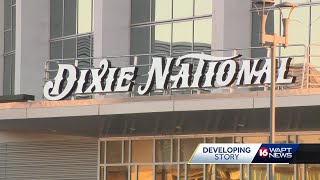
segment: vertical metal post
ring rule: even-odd
[[[276,79],[276,63],[277,65],[276,56],[276,51],[277,45],[278,43],[287,47],[288,45],[288,31],[289,21],[291,13],[296,6],[297,8],[297,5],[293,3],[289,5],[281,3],[281,4],[274,6],[277,7],[281,10],[282,7],[291,7],[291,10],[287,19],[282,17],[282,22],[285,28],[283,32],[284,36],[279,36],[275,33],[272,35],[266,34],[266,23],[268,14],[269,13],[265,14],[265,9],[266,3],[269,3],[274,4],[274,1],[265,0],[261,0],[256,2],[262,4],[261,27],[261,43],[265,45],[266,41],[272,43],[271,69],[270,95],[270,127],[269,131],[270,131],[269,143],[272,144],[275,142],[275,122],[276,112],[275,103],[276,99],[275,95],[275,91],[276,85],[275,87]],[[268,165],[268,176],[270,180],[274,179],[275,172],[274,165]],[[273,40],[271,40],[271,37],[273,37]],[[282,13],[281,11],[281,15],[283,16]]]
[[[104,153],[103,151],[104,155],[104,180],[107,180],[107,165],[106,167],[107,161],[107,142],[109,141],[105,141],[104,144]]]
[[[310,56],[310,46],[306,47],[304,45],[305,49],[305,54],[304,56],[305,60],[303,66],[302,74],[301,89],[305,88],[304,87],[304,84],[306,83],[304,83],[306,75],[306,64],[309,64],[310,60],[309,62]],[[293,73],[294,72],[290,73],[293,74]],[[308,75],[307,78],[308,80]]]
[[[276,114],[275,109],[275,104],[276,98],[275,100],[276,78],[276,62],[277,64],[276,55],[276,36],[275,34],[274,39],[272,52],[271,67],[271,74],[270,93],[270,143],[275,143],[275,120]]]
[[[271,74],[270,93],[270,134],[269,143],[271,143],[271,144],[275,143],[275,122],[276,112],[275,101],[276,101],[275,97],[275,93],[276,71],[276,57],[277,39],[277,34],[274,34],[274,38],[272,46],[272,50],[271,67]],[[274,166],[275,165],[271,164],[269,170],[269,179],[272,180],[274,179],[275,171]]]
[[[235,83],[236,82],[232,83],[229,89],[230,93],[234,93],[235,89]],[[233,49],[232,51],[232,55],[235,56],[237,55],[237,49]]]
[[[268,47],[267,50],[267,57],[271,57],[272,60],[272,53],[271,55],[272,51],[272,47]],[[268,91],[268,85],[266,84],[264,84],[264,91]]]
[[[101,168],[100,163],[101,163],[100,160],[101,149],[100,145],[101,141],[99,139],[98,141],[98,154],[97,158],[98,156],[97,163],[97,180],[100,180],[101,179],[100,175],[102,174],[100,172],[101,170],[100,166]]]

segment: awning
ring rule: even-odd
[[[149,136],[158,135],[185,134],[230,133],[244,133],[267,132],[269,127],[269,103],[268,92],[248,92],[244,93],[222,94],[187,95],[146,97],[137,97],[127,98],[66,101],[49,102],[47,101],[28,103],[9,103],[0,105],[0,130],[21,130],[26,131],[49,132],[53,133],[100,137],[111,136],[136,136],[145,135]],[[276,125],[277,131],[316,131],[320,130],[320,96],[317,92],[307,91],[309,92],[293,91],[289,90],[282,94],[278,94],[277,101],[277,107]]]

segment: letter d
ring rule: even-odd
[[[56,77],[54,78],[54,82],[52,81],[48,81],[44,86],[43,93],[45,98],[49,100],[58,100],[66,98],[73,91],[75,86],[75,82],[77,81],[78,75],[78,70],[75,66],[67,64],[58,64],[59,68]],[[62,86],[65,80],[68,82],[62,91]],[[66,78],[66,74],[68,71],[68,77]],[[57,96],[52,96],[52,95],[56,95]]]

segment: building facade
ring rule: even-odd
[[[51,179],[146,180],[258,180],[273,179],[267,174],[269,165],[188,165],[188,160],[199,143],[269,143],[269,85],[241,86],[234,86],[219,88],[194,88],[157,90],[153,88],[150,93],[142,96],[137,93],[138,87],[146,83],[151,65],[154,57],[177,57],[192,53],[197,53],[225,57],[241,54],[241,60],[270,57],[271,48],[260,45],[261,8],[248,0],[77,0],[0,0],[0,95],[7,97],[13,95],[26,94],[35,95],[35,102],[13,102],[0,104],[0,179]],[[289,77],[296,77],[295,83],[290,85],[277,84],[276,143],[320,143],[320,124],[318,120],[320,113],[320,82],[319,78],[320,46],[320,0],[291,0],[298,4],[292,15],[289,32],[289,44],[287,48],[277,47],[277,58],[293,58],[289,72]],[[58,70],[58,64],[71,64],[82,70],[98,67],[102,58],[108,59],[114,67],[138,67],[139,71],[132,92],[72,94],[67,99],[59,101],[49,101],[43,97],[43,87],[45,83],[54,79]],[[275,165],[275,179],[320,180],[320,166],[315,164]],[[283,32],[280,9],[270,8],[266,30],[270,34]],[[189,71],[195,72],[199,61],[195,59],[187,59],[195,67]],[[173,67],[173,74],[179,73],[179,67]],[[277,4],[288,0],[276,0]]]

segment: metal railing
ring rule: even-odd
[[[307,59],[308,59],[308,63],[306,63],[306,75],[307,73],[306,87],[304,88],[320,88],[320,44],[313,44],[309,45],[307,50],[308,54]]]
[[[47,61],[45,67],[45,76],[44,80],[45,82],[53,80],[57,71],[57,64],[72,64],[81,69],[88,69],[97,67],[101,59],[105,58],[112,62],[112,65],[116,67],[126,67],[135,66],[139,68],[138,77],[136,78],[134,87],[132,92],[126,93],[121,93],[127,96],[139,96],[136,92],[138,86],[146,84],[146,81],[148,77],[148,72],[152,64],[152,57],[156,56],[165,57],[178,57],[190,53],[202,53],[225,57],[240,54],[244,55],[236,60],[241,64],[241,60],[251,60],[261,58],[271,58],[271,49],[267,47],[259,47],[240,48],[228,49],[218,49],[199,51],[193,51],[175,52],[171,54],[167,53],[144,54],[116,56],[100,57],[92,58],[94,57],[71,59],[56,59]],[[290,45],[287,48],[279,47],[277,58],[293,57],[290,68],[289,75],[296,77],[296,83],[288,85],[277,85],[277,90],[294,89],[320,88],[320,45],[314,45],[306,46],[302,44],[296,44]],[[170,89],[170,83],[169,85],[169,89],[165,90],[153,90],[148,94],[149,96],[160,95],[192,94],[224,93],[230,93],[248,91],[267,91],[270,85],[236,86],[232,85],[229,87],[196,88],[180,89]],[[85,95],[73,94],[71,99],[94,98],[95,94],[87,94]],[[197,60],[193,59],[185,61],[194,64],[193,72],[196,70]],[[97,94],[100,96],[111,97],[116,93],[104,93],[102,94]],[[173,75],[179,70],[176,66],[173,69]],[[260,54],[265,54],[265,56],[257,56]]]

